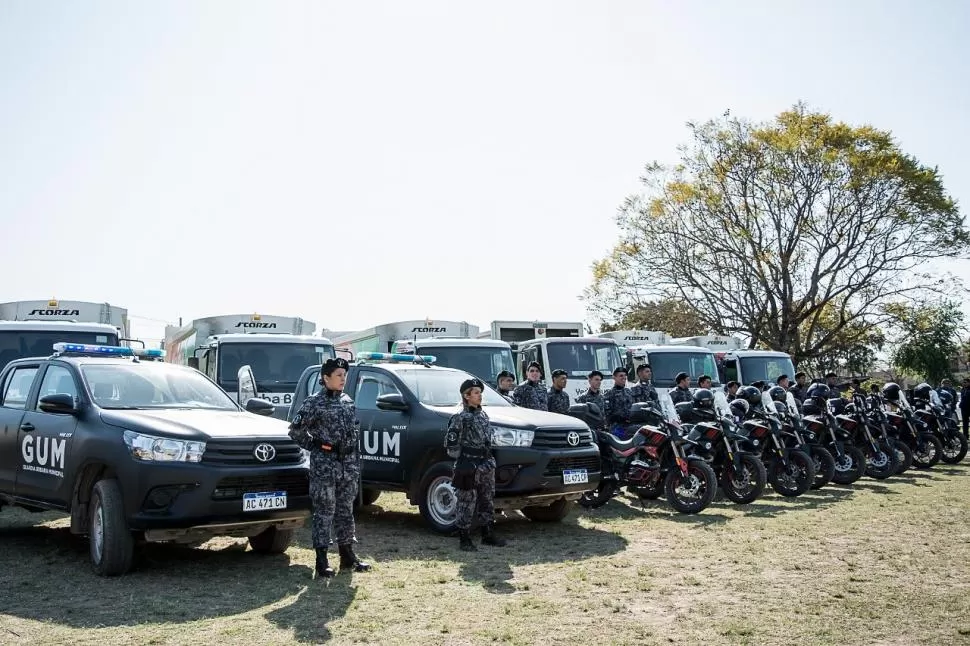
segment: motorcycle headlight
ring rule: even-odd
[[[123,435],[124,441],[133,458],[144,461],[153,461],[200,462],[206,446],[205,442],[183,440],[159,437],[138,433],[127,429]]]
[[[498,426],[493,426],[492,439],[492,446],[506,446],[531,447],[534,437],[534,431],[528,430],[521,430]]]
[[[758,446],[760,443],[761,442],[757,439],[752,439],[751,441],[753,446]]]

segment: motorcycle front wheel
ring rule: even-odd
[[[686,514],[696,514],[707,508],[712,502],[717,489],[717,477],[712,468],[705,462],[698,460],[690,460],[687,464],[686,474],[682,473],[679,467],[674,466],[667,474],[664,485],[667,501],[676,511]]]

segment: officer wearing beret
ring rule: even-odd
[[[494,535],[495,460],[491,452],[492,431],[489,419],[481,407],[484,385],[478,378],[464,380],[460,387],[463,406],[461,411],[452,416],[446,433],[444,445],[449,456],[456,460],[452,484],[456,491],[457,501],[457,523],[460,539],[460,549],[467,551],[477,550],[469,534],[476,514],[482,529],[482,544],[502,547],[507,543]]]
[[[509,401],[512,402],[512,391],[515,386],[515,377],[511,371],[503,370],[496,376],[497,389],[499,393]]]
[[[568,375],[566,371],[561,369],[553,370],[552,377],[552,386],[548,392],[547,403],[549,412],[564,414],[568,414],[570,405],[569,396],[565,389],[567,382]]]
[[[593,430],[601,430],[606,428],[606,402],[603,394],[600,389],[603,377],[602,371],[594,370],[588,374],[588,383],[589,387],[585,393],[576,398],[577,403],[583,403],[594,404],[599,407],[600,412],[603,416],[603,426],[599,429]]]
[[[352,545],[355,535],[353,508],[360,477],[360,459],[358,446],[359,424],[354,403],[351,397],[343,392],[349,366],[346,360],[330,358],[322,364],[320,383],[323,387],[319,392],[307,398],[291,422],[288,435],[299,445],[310,452],[310,491],[312,510],[312,539],[316,554],[316,572],[318,577],[332,577],[336,572],[329,566],[327,553],[332,525],[336,536],[340,558],[340,568],[363,572],[370,570],[370,565],[361,561],[354,553]]]
[[[676,375],[675,380],[676,387],[669,392],[670,397],[674,404],[693,401],[693,397],[689,387],[690,383],[690,376],[685,372],[681,372]]]
[[[547,393],[540,383],[542,373],[540,365],[536,362],[531,362],[527,368],[526,375],[527,379],[514,389],[512,397],[514,403],[519,406],[536,410],[548,411]]]

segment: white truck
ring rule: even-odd
[[[0,370],[11,360],[34,356],[48,356],[53,353],[52,344],[59,342],[118,345],[130,337],[130,327],[126,309],[104,303],[50,299],[0,303]]]
[[[774,384],[781,375],[785,375],[794,383],[795,368],[790,355],[782,352],[763,350],[735,350],[725,353],[720,359],[721,377],[724,382],[735,381],[742,385],[750,385],[755,382],[764,381]]]
[[[706,347],[716,352],[720,351],[724,352],[732,350],[737,350],[743,348],[743,341],[739,338],[727,335],[704,335],[698,336],[673,338],[668,341],[668,345],[680,345]]]
[[[497,388],[496,378],[499,373],[505,370],[515,374],[516,369],[510,344],[503,341],[487,339],[437,338],[427,338],[414,341],[402,341],[395,345],[394,352],[408,354],[431,355],[436,357],[435,366],[460,369],[474,375],[483,381]]]
[[[616,331],[598,333],[595,336],[602,338],[608,338],[612,339],[622,348],[643,345],[666,345],[671,340],[667,332],[659,331],[629,330],[618,330]]]
[[[646,363],[650,365],[652,372],[651,382],[662,398],[676,386],[675,377],[682,372],[689,374],[691,387],[696,388],[699,377],[706,375],[712,378],[712,387],[718,388],[721,384],[715,353],[711,349],[699,346],[677,345],[642,345],[627,348],[627,354],[630,360],[628,367],[635,379],[635,371],[638,366]]]
[[[613,387],[613,370],[624,365],[616,342],[612,339],[593,337],[554,337],[525,341],[518,344],[518,376],[524,380],[526,367],[534,361],[540,365],[544,378],[548,382],[553,371],[559,369],[565,370],[567,374],[567,383],[566,390],[572,403],[588,389],[588,374],[595,369],[604,374],[601,388],[603,392]]]
[[[368,329],[333,337],[334,346],[339,351],[349,351],[356,355],[362,352],[392,352],[396,343],[404,341],[413,341],[426,338],[474,338],[478,336],[479,328],[464,321],[446,321],[425,319],[393,322],[378,325]]]
[[[233,397],[237,397],[239,369],[246,365],[250,367],[256,383],[256,396],[269,401],[275,405],[274,417],[285,418],[299,379],[305,368],[335,356],[333,344],[328,338],[312,336],[316,324],[300,318],[254,315],[223,315],[197,319],[184,326],[166,326],[164,346],[168,362],[194,367],[204,373]]]
[[[582,322],[551,322],[529,321],[492,321],[488,329],[476,334],[480,338],[487,338],[504,341],[513,344],[538,339],[568,337],[578,338],[584,336],[584,326]]]

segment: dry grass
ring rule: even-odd
[[[199,549],[153,545],[144,551],[138,570],[120,579],[102,579],[89,572],[85,542],[69,536],[65,520],[7,510],[0,514],[0,643],[149,644],[223,643],[248,645],[299,642],[443,644],[673,644],[970,644],[970,466],[940,467],[928,472],[913,472],[883,483],[865,478],[851,487],[830,487],[790,501],[772,494],[744,509],[721,501],[699,516],[679,516],[657,501],[642,509],[630,500],[615,501],[600,511],[573,514],[563,525],[536,525],[516,516],[501,523],[501,532],[512,541],[505,549],[485,548],[469,556],[457,550],[457,539],[432,535],[400,495],[387,495],[359,515],[360,553],[378,561],[372,574],[342,574],[329,582],[311,580],[313,556],[306,530],[285,556],[259,558],[238,541],[216,540]]]

